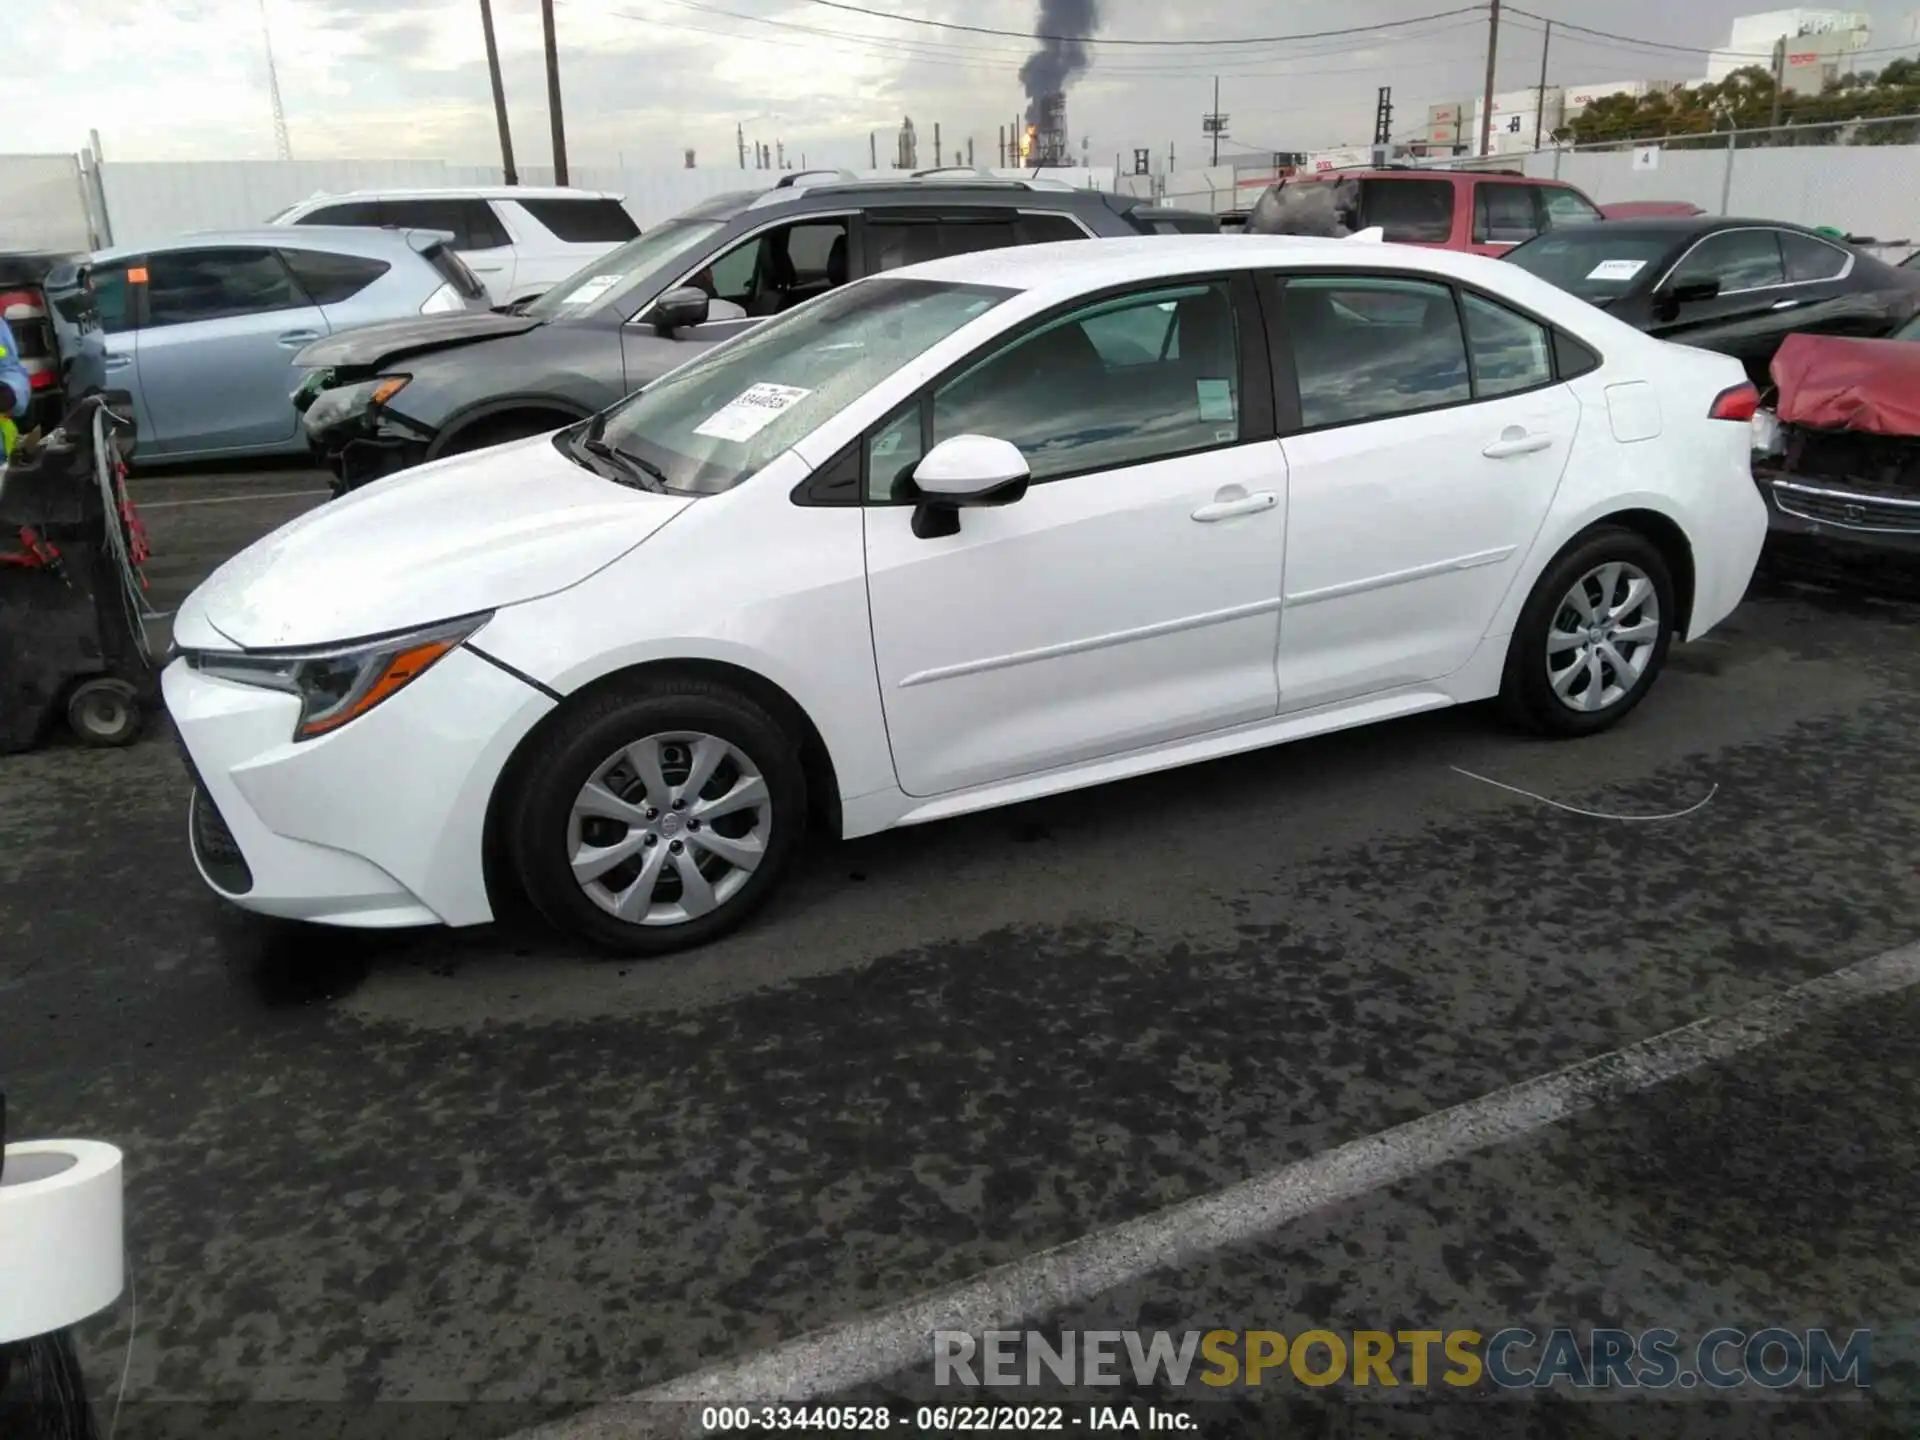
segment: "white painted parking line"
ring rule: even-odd
[[[328,497],[331,492],[324,489],[208,497],[180,500],[140,501],[136,496],[134,503],[137,510],[141,511],[198,506],[310,497],[317,498]]]
[[[1379,1190],[1475,1152],[1520,1138],[1611,1101],[1669,1082],[1715,1062],[1770,1044],[1802,1026],[1872,997],[1890,995],[1920,984],[1920,942],[1900,947],[1740,1007],[1266,1172],[1226,1189],[1031,1255],[945,1289],[677,1379],[522,1434],[521,1440],[595,1440],[696,1430],[697,1405],[816,1401],[928,1362],[933,1332],[1015,1329],[1164,1269],[1192,1263],[1231,1245],[1253,1241],[1317,1210]]]

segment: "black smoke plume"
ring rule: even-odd
[[[1064,91],[1069,81],[1090,67],[1092,57],[1087,46],[1075,38],[1040,39],[1038,48],[1023,64],[1019,73],[1028,100],[1027,121],[1030,126],[1040,124],[1044,97]],[[1068,37],[1091,36],[1099,27],[1098,0],[1040,0],[1035,32],[1042,36]]]

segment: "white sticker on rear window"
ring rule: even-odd
[[[566,296],[563,303],[569,306],[578,306],[592,303],[622,283],[626,276],[617,273],[596,275],[583,282]]]
[[[1587,276],[1587,280],[1616,281],[1631,280],[1645,267],[1645,260],[1606,260],[1597,265]]]
[[[743,442],[751,438],[812,391],[808,389],[766,382],[752,386],[696,427],[693,433],[704,437]]]
[[[1223,379],[1200,379],[1195,382],[1196,387],[1199,418],[1203,421],[1229,421],[1234,419],[1234,408],[1230,381]]]

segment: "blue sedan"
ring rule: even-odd
[[[305,376],[293,361],[312,342],[355,326],[488,307],[485,288],[450,247],[452,236],[436,231],[333,227],[302,227],[198,234],[176,238],[165,245],[108,249],[91,257],[91,282],[107,342],[107,385],[132,392],[138,427],[137,461],[197,459],[304,452],[308,446],[290,396]]]

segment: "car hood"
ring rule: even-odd
[[[309,368],[356,368],[382,365],[402,356],[523,333],[545,323],[536,318],[485,311],[427,316],[356,327],[310,344],[296,355],[295,364]]]
[[[310,511],[228,560],[197,589],[180,612],[175,629],[185,646],[210,642],[209,629],[244,649],[322,645],[386,633],[539,598],[578,583],[642,542],[694,500],[629,488],[576,466],[545,436],[405,470]]]

